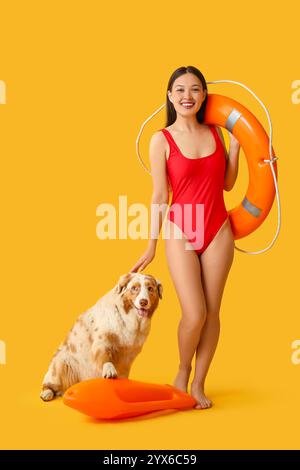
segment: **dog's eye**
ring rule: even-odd
[[[131,291],[135,292],[136,291],[138,290],[138,286],[132,286]]]
[[[151,293],[152,292],[154,291],[153,287],[149,286],[148,289]]]

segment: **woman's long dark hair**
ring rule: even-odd
[[[198,77],[202,84],[203,90],[207,90],[207,86],[206,81],[203,75],[196,67],[190,66],[184,67],[184,66],[175,70],[171,76],[168,83],[167,90],[166,102],[167,118],[165,127],[169,126],[175,122],[177,113],[176,112],[173,103],[169,99],[168,95],[168,91],[172,92],[172,87],[175,80],[182,75],[186,73],[192,73]],[[205,112],[208,95],[208,91],[204,100],[199,110],[196,115],[196,117],[199,123],[205,122],[204,121]]]

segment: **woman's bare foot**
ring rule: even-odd
[[[177,375],[173,383],[173,386],[184,392],[187,392],[187,388],[190,374],[191,372],[191,368],[179,368]]]
[[[198,384],[191,384],[191,395],[197,400],[197,404],[193,407],[196,409],[203,409],[212,407],[212,401],[205,396],[204,392],[204,388],[202,385]]]

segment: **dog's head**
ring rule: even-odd
[[[127,314],[132,309],[134,309],[139,317],[146,318],[151,318],[158,305],[160,299],[162,299],[162,293],[163,289],[160,281],[149,274],[133,273],[130,272],[121,276],[116,287],[116,291],[122,298],[124,310]]]

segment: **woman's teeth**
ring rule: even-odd
[[[186,108],[190,108],[195,104],[193,103],[188,103],[190,104],[184,103],[181,104],[181,105]]]

